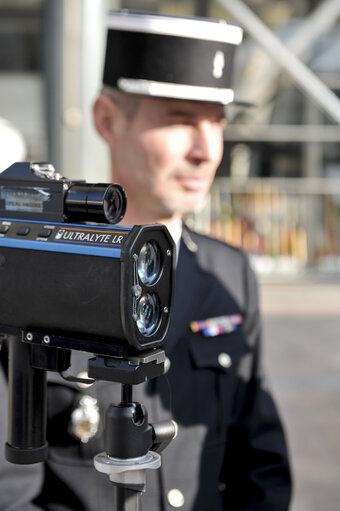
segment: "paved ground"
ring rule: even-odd
[[[340,507],[340,277],[326,279],[309,279],[301,281],[261,282],[260,287],[264,317],[265,357],[272,386],[277,399],[286,428],[290,447],[295,478],[295,492],[291,511],[338,511]]]

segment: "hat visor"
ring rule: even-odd
[[[123,78],[119,78],[117,82],[118,89],[126,93],[151,97],[197,101],[218,103],[225,105],[232,105],[244,107],[256,106],[252,103],[240,100],[234,98],[234,91],[229,88],[220,88],[199,86],[155,81],[139,79]]]
[[[234,101],[234,93],[232,89],[226,88],[222,88],[208,87],[174,83],[153,81],[149,80],[124,78],[119,78],[117,82],[118,89],[127,93],[152,97],[198,101],[220,103],[225,105]]]

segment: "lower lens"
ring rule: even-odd
[[[156,330],[159,320],[159,305],[157,296],[154,294],[145,293],[147,294],[142,295],[138,302],[137,309],[137,321],[136,319],[137,326],[141,334],[146,335],[150,335]]]

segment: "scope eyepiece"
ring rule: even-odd
[[[118,184],[96,184],[78,183],[70,186],[65,197],[65,212],[68,220],[73,221],[86,218],[86,220],[94,222],[115,224],[120,222],[123,218],[126,210],[127,201],[124,189]]]

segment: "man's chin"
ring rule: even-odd
[[[164,204],[170,213],[173,214],[177,213],[182,215],[186,214],[197,213],[202,210],[206,203],[206,197],[198,194],[190,194],[190,196],[184,196],[180,198],[175,198],[166,200]]]

